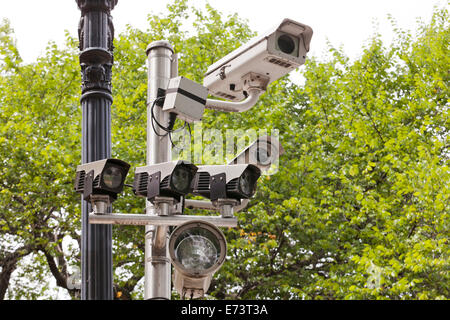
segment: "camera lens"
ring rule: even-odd
[[[190,170],[187,168],[182,166],[178,166],[174,171],[172,175],[172,185],[176,190],[177,191],[181,193],[186,193],[189,189],[191,181],[191,177]]]
[[[271,156],[269,152],[266,148],[261,147],[257,147],[259,148],[256,151],[256,156],[257,160],[260,164],[265,165],[270,164]]]
[[[287,54],[291,54],[294,52],[296,45],[295,47],[295,42],[293,38],[285,33],[278,38],[278,46],[282,52]]]
[[[245,170],[241,176],[239,180],[239,184],[240,190],[245,196],[250,197],[254,194],[256,185],[256,180],[257,180],[254,174],[249,170]]]
[[[220,255],[220,246],[217,238],[213,233],[206,229],[199,227],[186,230],[179,236],[179,239],[175,245],[175,256],[176,258],[184,268],[194,272],[200,272],[209,269],[217,263]]]
[[[122,171],[118,168],[114,166],[109,166],[111,167],[106,168],[103,174],[103,182],[107,187],[111,189],[115,189],[119,187],[122,183],[123,177]]]

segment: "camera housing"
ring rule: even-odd
[[[90,202],[92,195],[104,195],[109,197],[110,203],[117,199],[117,195],[123,191],[124,183],[130,167],[130,165],[122,160],[114,159],[106,159],[84,164],[78,166],[77,169],[74,187],[76,192],[83,194],[85,200]]]
[[[232,160],[228,163],[231,165],[242,164],[251,164],[256,166],[262,171],[268,171],[273,164],[278,160],[279,156],[283,154],[284,150],[281,145],[279,141],[275,138],[270,136],[262,136],[255,141],[247,147]]]
[[[251,40],[247,43],[210,66],[205,74],[203,84],[208,88],[211,95],[233,101],[241,101],[247,97],[249,89],[256,88],[266,91],[267,85],[294,70],[305,63],[307,53],[310,47],[310,43],[313,32],[312,28],[306,25],[290,19],[284,19],[280,24],[261,35]]]
[[[201,120],[204,112],[208,91],[205,87],[187,78],[180,76],[169,80],[168,88],[165,92],[165,97],[163,106],[163,110],[177,115],[177,118],[190,123]]]
[[[204,296],[210,285],[212,277],[217,270],[222,266],[226,258],[227,245],[225,237],[221,230],[209,223],[200,220],[186,223],[176,228],[170,236],[168,248],[174,270],[174,287],[181,297],[185,297],[198,298]]]
[[[181,160],[162,163],[136,168],[133,186],[133,191],[137,196],[146,197],[149,201],[154,202],[155,197],[159,196],[164,197],[171,197],[179,201],[181,197],[187,194],[191,191],[191,185],[198,168],[190,162]]]
[[[261,174],[261,170],[256,166],[249,164],[239,164],[235,165],[207,165],[198,167],[198,171],[193,181],[193,188],[192,192],[207,198],[213,201],[220,199],[234,199],[238,200],[251,198],[256,191],[257,180],[258,180]]]

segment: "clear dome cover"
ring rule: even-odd
[[[220,245],[216,236],[208,230],[203,228],[192,228],[194,229],[187,230],[180,235],[179,239],[175,245],[175,256],[180,263],[184,268],[195,272],[196,271],[200,272],[208,269],[215,265],[220,257]]]

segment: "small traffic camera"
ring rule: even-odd
[[[187,194],[191,191],[191,183],[197,171],[197,167],[189,162],[187,161],[171,161],[173,162],[168,162],[136,168],[133,186],[133,191],[138,196],[145,197],[152,203],[157,196],[167,197],[171,197],[179,201],[181,197]]]
[[[255,194],[257,182],[261,174],[261,170],[256,166],[249,164],[239,164],[235,165],[213,165],[199,166],[198,171],[194,179],[192,192],[207,198],[213,201],[220,199],[234,199],[238,200],[251,198]]]
[[[108,196],[110,203],[117,199],[117,195],[123,191],[124,183],[130,167],[130,165],[122,160],[114,159],[106,159],[84,164],[78,166],[77,169],[74,188],[76,192],[83,194],[83,200],[90,201],[92,196],[99,195]]]

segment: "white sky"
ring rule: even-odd
[[[314,34],[311,44],[311,54],[321,56],[325,51],[327,38],[334,46],[343,45],[346,53],[352,58],[356,58],[361,52],[361,46],[376,30],[383,35],[385,41],[390,41],[392,37],[392,29],[387,17],[389,13],[395,18],[401,28],[414,30],[417,24],[416,19],[420,18],[425,21],[429,21],[434,5],[441,7],[448,5],[447,0],[306,0],[208,0],[212,6],[225,14],[238,12],[241,17],[247,19],[251,28],[259,33],[265,31],[287,17],[309,25],[313,28]],[[53,40],[59,44],[64,42],[64,30],[68,30],[72,35],[76,36],[80,12],[77,7],[75,0],[16,0],[12,1],[0,0],[0,19],[8,18],[14,28],[20,52],[25,62],[31,62],[44,52],[48,41]],[[119,0],[117,7],[112,12],[117,33],[123,31],[127,23],[144,30],[148,27],[146,19],[148,13],[155,13],[165,12],[168,0]],[[205,0],[190,1],[200,8],[204,8]],[[374,20],[379,26],[375,29]]]

